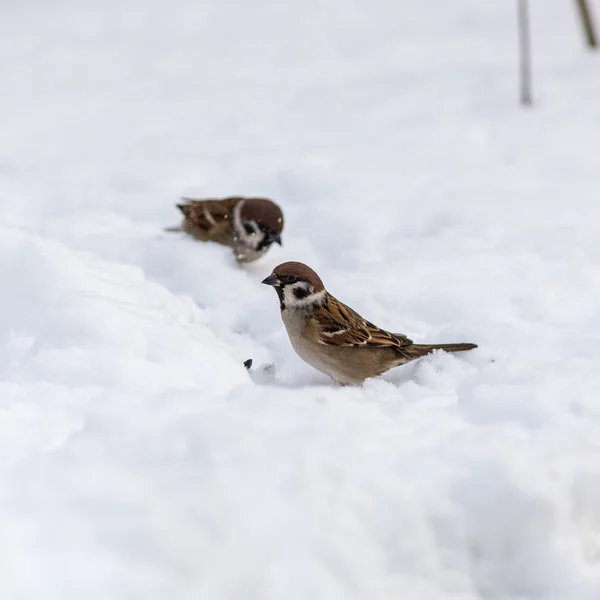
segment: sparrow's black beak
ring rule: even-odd
[[[281,282],[278,277],[274,274],[271,274],[261,282],[263,284],[278,287],[280,286]]]
[[[271,230],[264,230],[265,234],[263,243],[265,247],[269,246],[273,243],[278,243],[281,247],[282,243],[280,234]]]

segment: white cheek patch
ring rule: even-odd
[[[312,289],[308,283],[304,282],[298,282],[294,284],[289,284],[283,287],[284,299],[284,303],[287,308],[305,308],[321,301],[325,295],[325,290],[315,293],[311,291]],[[300,295],[305,297],[298,297],[295,292],[296,290],[301,291]]]
[[[256,222],[252,220],[248,221],[245,221],[242,226],[247,235],[252,237],[253,236],[262,233]],[[252,232],[248,232],[247,230],[247,226],[251,227],[253,231]]]
[[[256,249],[264,239],[265,235],[260,229],[257,223],[252,220],[246,221],[252,228],[254,232],[250,233],[247,232],[241,219],[241,209],[243,201],[235,206],[233,214],[233,225],[235,237],[244,245],[250,248]]]

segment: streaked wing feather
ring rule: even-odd
[[[380,328],[366,320],[355,311],[329,295],[325,304],[313,314],[318,323],[320,332],[319,341],[322,345],[353,347],[394,347],[400,349],[412,343],[404,334],[394,334]]]
[[[207,232],[216,234],[220,231],[230,228],[231,218],[231,214],[235,205],[241,199],[238,197],[232,197],[221,200],[211,199],[197,200],[182,198],[186,203],[178,205],[186,220],[192,225]]]

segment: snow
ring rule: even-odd
[[[555,0],[532,4],[535,108],[523,111],[517,104],[515,6],[510,3],[309,0],[303,3],[229,0],[83,1],[56,0],[52,3],[8,1],[0,21],[0,256],[0,597],[8,599],[229,599],[596,600],[600,597],[600,414],[598,352],[600,336],[599,100],[598,56],[584,51],[572,3]],[[337,388],[293,354],[278,314],[277,296],[258,282],[284,260],[302,260],[317,270],[331,292],[371,320],[422,342],[477,341],[479,350],[459,356],[438,353],[355,388]],[[280,202],[287,217],[283,243],[254,265],[238,269],[229,250],[163,232],[180,218],[174,206],[180,194],[216,195],[263,194]],[[253,358],[252,374],[242,364]]]

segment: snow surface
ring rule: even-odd
[[[0,25],[0,307],[0,595],[1,599],[223,599],[598,600],[600,596],[600,205],[600,56],[584,52],[572,2],[532,2],[535,108],[526,112],[517,106],[515,7],[511,2],[389,0],[278,2],[274,0],[4,1]],[[295,356],[284,333],[274,292],[259,283],[279,261],[302,260],[318,270],[331,292],[382,326],[405,332],[417,341],[476,341],[481,349],[459,357],[439,353],[356,388],[337,388]],[[282,203],[287,221],[283,246],[242,271],[226,248],[199,244],[161,230],[179,219],[174,203],[182,195],[267,194]],[[257,370],[252,379],[241,363],[251,357]],[[260,369],[274,362],[275,377]]]

